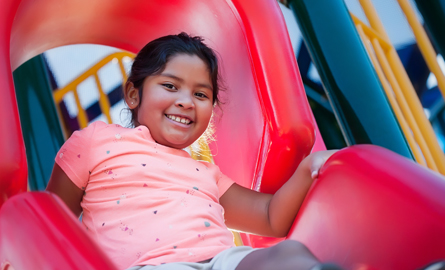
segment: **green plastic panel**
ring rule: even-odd
[[[323,85],[348,145],[361,144],[372,144],[382,146],[406,157],[413,159],[410,149],[384,93],[381,84],[369,59],[343,0],[291,0],[289,4],[295,14],[305,42],[314,63],[320,75]]]
[[[15,70],[13,74],[23,136],[25,143],[29,174],[28,182],[30,190],[44,190],[49,180],[54,163],[54,159],[57,152],[64,142],[64,138],[59,121],[53,99],[52,92],[48,79],[44,63],[43,56],[36,56],[25,63]]]
[[[339,149],[343,148],[347,146],[337,121],[336,120],[331,107],[329,103],[325,98],[320,95],[308,85],[304,83],[305,90],[307,94],[308,100],[324,142],[327,149]]]
[[[424,24],[428,30],[431,38],[436,47],[440,54],[445,55],[445,37],[444,33],[445,25],[445,0],[415,0],[418,9],[422,15],[424,20]]]

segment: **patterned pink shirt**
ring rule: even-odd
[[[77,186],[85,191],[81,205],[83,209],[82,222],[90,236],[92,236],[121,270],[136,265],[155,265],[177,261],[198,262],[211,258],[220,252],[233,246],[233,236],[224,224],[223,209],[219,202],[219,198],[234,182],[220,172],[219,168],[213,164],[193,160],[186,151],[167,147],[156,143],[145,126],[134,128],[125,128],[115,124],[109,125],[102,122],[95,122],[81,131],[76,131],[62,147],[56,157],[56,162],[73,182]]]

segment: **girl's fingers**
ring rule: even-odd
[[[311,177],[314,181],[318,176],[318,170],[316,171],[312,171],[311,176]]]
[[[323,166],[329,157],[334,154],[338,150],[330,150],[326,151],[321,151],[316,153],[312,161],[311,168],[311,178],[314,180],[318,177],[319,173],[319,171]]]

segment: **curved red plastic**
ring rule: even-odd
[[[322,260],[335,262],[349,269],[361,269],[358,267],[366,265],[373,269],[389,270],[400,269],[418,269],[436,260],[445,259],[445,181],[444,177],[382,147],[364,145],[351,147],[335,154],[324,166],[319,178],[313,186],[306,199],[289,237],[303,242]]]
[[[0,63],[0,82],[2,86],[0,104],[0,114],[1,118],[0,125],[0,152],[2,156],[0,164],[0,207],[10,196],[26,191],[27,185],[27,174],[26,155],[20,125],[16,99],[13,85],[12,72],[10,62],[10,53],[9,38],[15,14],[19,5],[19,1],[7,0],[1,2],[0,15],[0,53],[2,60]]]
[[[245,30],[245,34],[249,44],[250,52],[258,85],[258,89],[263,107],[263,112],[268,124],[265,128],[269,135],[268,141],[263,140],[263,147],[259,157],[259,164],[263,170],[258,172],[257,179],[263,178],[261,183],[257,183],[261,192],[273,193],[280,188],[284,180],[288,180],[300,162],[309,153],[308,149],[312,149],[314,142],[314,128],[312,122],[312,115],[309,107],[296,63],[295,58],[280,9],[275,1],[232,1],[237,9]]]
[[[110,270],[117,269],[113,264],[89,237],[84,233],[84,229],[65,205],[57,196],[48,193],[38,192],[29,192],[12,197],[0,210],[0,252],[3,262],[8,261],[16,270],[25,269],[105,269]]]
[[[227,90],[223,92],[224,107],[216,113],[217,143],[211,145],[215,160],[224,172],[241,185],[272,193],[279,188],[292,173],[303,158],[310,153],[314,140],[314,128],[310,111],[280,9],[276,1],[222,0],[217,1],[161,0],[134,0],[130,1],[88,0],[65,1],[53,0],[6,0],[1,3],[0,16],[3,28],[0,37],[3,59],[9,59],[13,69],[28,59],[51,48],[68,44],[89,43],[108,45],[135,52],[152,39],[168,34],[175,34],[181,31],[205,37],[207,43],[220,54],[222,73]],[[0,193],[4,199],[26,188],[26,169],[23,143],[21,137],[9,63],[3,61],[4,68],[0,73],[0,81],[10,96],[2,99],[1,113],[7,121],[0,121],[0,150],[8,159],[2,159]],[[10,192],[4,187],[21,184]],[[11,214],[0,219],[11,219],[15,215]],[[4,254],[0,254],[0,260],[8,260]],[[36,241],[30,234],[30,241]],[[46,220],[52,224],[56,220]],[[67,236],[67,241],[75,241]],[[13,202],[7,201],[6,206]]]
[[[314,140],[314,129],[311,115],[282,17],[276,1],[222,0],[218,1],[162,0],[81,0],[71,1],[49,0],[2,0],[0,12],[0,53],[5,61],[0,62],[0,78],[3,94],[0,100],[0,152],[2,156],[0,164],[0,203],[6,201],[0,210],[0,262],[10,262],[15,269],[84,269],[87,264],[93,269],[113,269],[110,263],[87,238],[76,222],[52,196],[42,193],[26,193],[7,198],[26,189],[26,163],[9,63],[14,68],[31,57],[57,46],[79,43],[93,43],[113,46],[135,52],[150,40],[160,36],[184,31],[205,37],[208,44],[219,52],[222,60],[222,74],[227,88],[222,97],[225,104],[216,116],[225,116],[216,120],[218,143],[211,146],[217,163],[225,173],[242,185],[255,188],[265,192],[273,192],[279,188],[300,162],[311,150]],[[347,267],[366,264],[379,269],[414,269],[445,255],[444,246],[439,241],[444,239],[445,187],[443,178],[386,150],[368,146],[359,146],[344,150],[330,160],[310,192],[297,219],[290,238],[303,241],[321,259],[335,261]],[[252,238],[254,245],[264,245],[270,239]]]

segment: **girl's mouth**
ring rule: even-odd
[[[193,121],[190,120],[190,119],[183,117],[171,115],[166,115],[168,114],[164,115],[171,120],[176,122],[188,125],[192,123]]]

